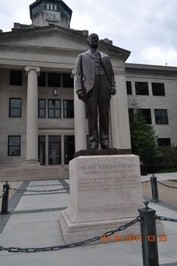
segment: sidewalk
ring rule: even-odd
[[[0,228],[4,227],[1,233],[0,234],[0,246],[7,247],[20,247],[22,248],[56,246],[64,244],[59,227],[58,221],[61,210],[67,207],[69,200],[69,195],[67,191],[63,190],[56,192],[41,193],[37,192],[26,192],[20,196],[20,200],[12,197],[13,203],[9,204],[10,215],[0,215]],[[0,266],[15,266],[19,265],[32,266],[53,266],[57,265],[64,266],[91,266],[89,265],[98,266],[123,266],[142,266],[142,254],[140,241],[120,241],[118,242],[95,245],[97,244],[55,251],[35,253],[9,253],[5,251],[0,252]],[[167,237],[167,241],[158,240],[159,256],[160,265],[167,266],[177,266],[177,254],[176,250],[177,242],[177,223],[171,222],[164,222],[165,230]],[[56,180],[52,181],[36,181],[24,184],[22,185],[29,190],[55,190],[68,186],[69,180]],[[177,219],[177,212],[171,209],[158,204],[150,203],[149,206],[156,210],[157,215],[173,218]],[[175,175],[177,180],[177,172],[176,174],[166,174],[158,175],[159,180],[175,179]],[[8,221],[4,226],[2,221],[8,217]],[[19,203],[15,206],[15,200]],[[142,181],[146,178],[142,176]],[[170,193],[167,187],[167,193]],[[17,191],[14,196],[19,193]],[[177,207],[177,199],[176,204]]]

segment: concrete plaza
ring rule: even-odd
[[[38,248],[62,245],[64,244],[58,221],[61,210],[68,206],[69,198],[69,189],[64,190],[69,186],[69,180],[59,180],[41,181],[25,182],[10,184],[14,188],[20,187],[21,191],[16,191],[11,197],[9,204],[9,209],[10,213],[7,215],[0,215],[0,246],[7,247],[34,248]],[[67,266],[71,265],[76,266],[86,265],[105,266],[109,265],[114,266],[121,265],[128,266],[142,266],[142,258],[141,241],[119,241],[109,243],[88,245],[63,250],[34,253],[9,253],[6,251],[0,251],[0,266],[21,265],[40,266],[56,265]],[[164,221],[166,238],[167,237],[166,241],[162,241],[162,239],[158,238],[159,259],[160,265],[167,266],[177,266],[177,254],[176,250],[177,242],[177,223]],[[156,211],[156,215],[177,219],[177,194],[176,197],[176,206],[166,205],[162,202],[158,203],[150,203],[149,206]],[[167,180],[177,180],[177,173],[171,174],[157,174],[158,180],[163,182]],[[149,180],[149,175],[147,176],[142,176],[142,181]],[[166,187],[166,193],[170,194],[171,189]],[[29,190],[31,191],[25,192],[22,190]]]

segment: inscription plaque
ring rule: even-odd
[[[62,211],[61,210],[60,224],[64,238],[67,244],[73,241],[83,240],[89,237],[98,235],[124,224],[138,216],[138,209],[144,206],[143,205],[139,159],[136,155],[104,155],[100,156],[81,156],[70,161],[70,202],[68,208]],[[139,232],[139,225],[130,227],[127,232]]]

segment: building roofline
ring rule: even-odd
[[[72,29],[68,29],[57,25],[53,25],[41,27],[37,27],[32,25],[26,25],[26,28],[22,28],[16,29],[13,30],[8,32],[4,32],[0,33],[0,37],[3,39],[4,38],[19,36],[23,36],[26,34],[35,33],[39,34],[40,32],[57,31],[63,32],[67,34],[73,35],[73,37],[81,39],[80,40],[80,41],[86,44],[87,39],[88,35],[88,31],[85,30],[83,31]],[[100,40],[99,44],[101,45],[99,46],[110,51],[110,53],[120,53],[124,55],[126,61],[130,54],[130,51],[124,49],[113,45],[112,42],[107,42],[107,38],[105,42],[105,40]]]
[[[159,65],[143,64],[129,63],[125,63],[125,68],[128,70],[147,71],[145,70],[158,71],[168,71],[177,72],[177,67],[173,66],[167,66]]]

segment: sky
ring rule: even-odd
[[[122,48],[131,51],[131,55],[127,61],[129,63],[135,63],[159,65],[177,66],[177,0],[84,0],[63,0],[73,11],[71,23],[71,28],[79,30],[87,30],[91,33],[96,32],[101,39],[107,38],[113,41],[114,45]],[[35,1],[33,0],[10,0],[6,1],[0,0],[0,28],[3,32],[10,31],[15,21],[22,24],[31,24],[29,12],[29,5]]]

